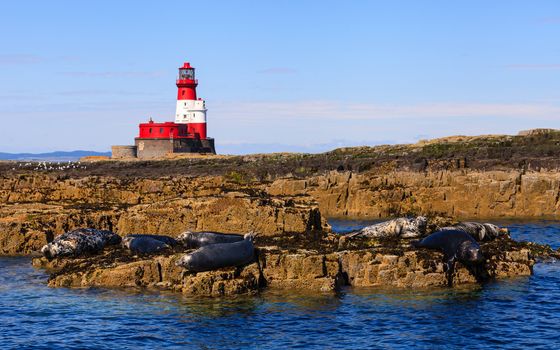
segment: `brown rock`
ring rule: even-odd
[[[443,265],[443,257],[440,252],[423,249],[417,250],[409,247],[406,242],[386,244],[373,248],[327,252],[329,246],[336,250],[336,245],[319,245],[325,252],[294,248],[294,241],[279,241],[280,247],[258,247],[258,261],[247,266],[199,273],[188,273],[174,264],[182,254],[176,254],[147,257],[133,256],[119,248],[109,249],[100,255],[79,259],[56,259],[50,262],[42,258],[34,259],[34,266],[44,268],[52,274],[48,285],[55,287],[142,287],[166,289],[190,295],[212,296],[254,293],[263,288],[284,289],[318,292],[334,292],[345,284],[355,287],[370,287],[375,286],[407,288],[419,288],[448,285]],[[455,285],[475,283],[480,279],[531,275],[534,262],[531,252],[526,243],[518,243],[506,237],[481,245],[487,261],[482,269],[475,276],[471,270],[457,262],[453,280]]]

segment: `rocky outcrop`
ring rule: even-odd
[[[49,287],[94,287],[117,288],[132,288],[143,287],[164,289],[189,295],[206,296],[213,296],[239,294],[243,294],[258,290],[261,282],[257,264],[253,264],[243,268],[231,268],[218,271],[193,274],[184,274],[182,269],[175,266],[175,262],[182,255],[162,256],[146,259],[136,259],[125,262],[115,262],[104,265],[93,263],[87,259],[83,259],[64,264],[57,262],[46,263],[44,260],[36,259],[33,264],[38,267],[45,267],[52,272],[62,268],[56,275],[49,280]]]
[[[39,249],[55,236],[76,228],[89,227],[112,230],[122,235],[134,233],[148,233],[175,236],[186,230],[199,231],[208,230],[228,233],[241,232],[253,232],[263,235],[280,235],[290,232],[304,232],[310,230],[329,230],[329,226],[319,212],[317,203],[309,196],[272,196],[249,186],[241,187],[219,178],[189,178],[152,180],[142,179],[125,183],[118,179],[110,178],[59,179],[46,176],[30,177],[3,182],[0,197],[6,200],[0,207],[0,254],[25,254]]]
[[[258,249],[258,261],[247,266],[197,273],[189,273],[174,265],[182,254],[176,254],[147,257],[134,256],[118,248],[112,248],[100,256],[72,260],[58,259],[49,262],[43,258],[34,259],[34,266],[45,268],[51,273],[49,285],[53,287],[142,287],[166,289],[190,295],[212,296],[253,293],[265,288],[325,292],[335,291],[345,285],[357,287],[386,286],[416,288],[447,285],[441,253],[427,250],[412,248],[408,241],[389,241],[372,248],[347,249],[337,243],[334,236],[322,237],[320,244],[290,239],[274,240],[281,246],[261,245]],[[481,245],[486,261],[483,268],[475,272],[458,263],[454,277],[455,285],[474,283],[481,280],[530,275],[535,261],[532,253],[534,246],[515,242],[506,237]],[[301,247],[314,245],[316,249],[305,249]]]
[[[304,180],[294,179],[278,179],[266,188],[267,193],[277,196],[288,196],[309,195],[316,200],[323,215],[328,216],[372,217],[379,218],[412,214],[438,214],[455,217],[497,218],[502,217],[550,217],[560,214],[560,172],[553,171],[549,172],[499,171],[444,170],[435,172],[390,171],[382,173],[377,172],[359,173],[333,171],[323,176],[319,176]]]
[[[443,255],[439,253],[431,253],[427,256],[422,252],[409,251],[400,256],[396,255],[373,253],[369,251],[360,251],[358,252],[346,252],[341,256],[342,270],[346,271],[350,286],[362,287],[383,286],[417,288],[436,286],[446,286],[446,278],[443,263]],[[458,264],[453,279],[454,285],[458,285],[478,282],[477,277],[497,279],[518,276],[526,276],[531,275],[534,262],[528,249],[522,249],[518,251],[507,252],[504,257],[490,256],[488,261],[485,265],[481,276],[476,276],[463,265]]]
[[[338,254],[317,254],[317,252],[305,250],[300,250],[296,252],[282,251],[268,251],[263,248],[260,253],[261,259],[262,273],[267,286],[271,288],[278,289],[303,290],[321,292],[327,292],[336,290],[345,284],[344,277],[340,268]]]
[[[307,179],[287,178],[244,184],[232,182],[223,177],[140,179],[127,181],[109,177],[93,177],[77,179],[64,179],[43,175],[30,175],[17,179],[11,178],[2,180],[0,211],[0,254],[28,253],[39,248],[58,234],[80,227],[92,227],[112,230],[122,235],[133,233],[147,233],[175,235],[185,230],[210,230],[224,232],[256,232],[263,235],[275,235],[312,230],[329,230],[325,217],[347,217],[380,218],[413,214],[441,214],[445,216],[479,218],[514,217],[549,217],[558,215],[560,210],[560,172],[550,172],[443,170],[435,172],[409,172],[397,171],[356,173],[348,171],[334,171]]]
[[[345,148],[321,154],[281,154],[191,158],[171,160],[122,162],[104,161],[63,166],[5,162],[0,163],[0,254],[24,254],[36,250],[59,234],[80,227],[90,227],[113,230],[122,235],[133,233],[150,233],[174,235],[185,230],[214,230],[224,232],[253,232],[273,236],[315,230],[330,231],[324,217],[340,217],[381,218],[411,214],[424,215],[439,214],[460,218],[533,217],[552,217],[560,214],[560,132],[553,130],[539,130],[519,136],[504,135],[472,137],[460,136],[422,142],[412,145]]]

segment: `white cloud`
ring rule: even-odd
[[[296,102],[220,102],[212,105],[212,115],[221,118],[234,118],[241,121],[259,121],[265,119],[292,119],[323,120],[327,119],[334,120],[371,120],[429,118],[479,117],[501,117],[532,118],[537,117],[541,119],[560,120],[560,106],[554,104],[518,103],[435,103],[404,105],[372,104],[366,103],[345,103],[337,101],[300,101]]]
[[[293,74],[297,73],[297,70],[287,67],[273,67],[269,68],[258,71],[258,73],[263,74],[280,74],[278,75],[285,74]]]
[[[88,77],[113,78],[152,78],[164,76],[164,73],[161,71],[112,71],[98,72],[78,71],[73,72],[62,72],[59,74],[72,77],[81,77],[79,78]]]
[[[392,140],[377,140],[373,141],[346,139],[340,139],[317,143],[302,142],[286,143],[279,142],[275,143],[266,142],[260,143],[254,143],[219,141],[217,145],[219,153],[226,154],[243,154],[264,153],[285,152],[308,153],[318,153],[330,151],[342,147],[371,146],[385,144],[394,144],[399,142]]]
[[[560,23],[560,17],[544,17],[546,18],[541,18],[537,21],[544,24],[556,24]]]
[[[39,55],[33,54],[12,53],[10,54],[0,54],[0,65],[24,65],[41,63],[50,62],[63,62],[67,63],[78,62],[81,58],[77,56],[72,56],[68,55],[56,57],[47,57]]]
[[[37,55],[29,54],[0,54],[0,65],[20,65],[40,63],[45,61],[45,58]]]
[[[508,68],[513,69],[534,70],[551,70],[560,69],[560,64],[511,64],[506,66]]]
[[[319,101],[278,102],[265,101],[257,102],[228,102],[208,101],[209,136],[214,137],[219,153],[245,153],[291,151],[318,152],[344,146],[368,145],[415,142],[420,138],[430,138],[454,135],[503,134],[516,134],[519,130],[542,127],[549,128],[560,128],[560,107],[551,100],[540,103],[441,103],[400,105],[365,103],[345,103],[341,101]],[[153,116],[156,121],[173,120],[173,104],[155,98],[125,99],[119,96],[116,100],[79,102],[75,99],[48,101],[31,105],[16,103],[0,105],[0,118],[6,124],[0,131],[0,151],[20,152],[25,151],[39,152],[66,149],[106,150],[113,144],[131,144],[138,131],[137,124]],[[21,119],[34,124],[28,139],[14,137],[13,130],[20,127]]]

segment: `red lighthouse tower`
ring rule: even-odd
[[[179,74],[176,83],[178,89],[175,122],[157,123],[151,120],[146,123],[139,124],[139,136],[135,138],[136,153],[138,158],[159,158],[172,153],[215,153],[214,139],[207,137],[206,110],[205,101],[197,97],[196,89],[198,82],[195,78],[195,70],[187,61],[179,70]]]
[[[182,67],[179,68],[179,74],[176,83],[178,90],[175,122],[178,124],[188,124],[187,130],[189,134],[193,134],[195,138],[207,139],[206,114],[205,101],[197,97],[196,89],[198,82],[195,78],[195,68],[192,67],[189,62],[185,62]]]

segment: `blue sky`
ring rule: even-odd
[[[343,146],[411,142],[421,139],[459,134],[513,134],[522,129],[541,127],[560,128],[560,2],[556,1],[315,1],[50,1],[3,1],[0,6],[0,152],[37,152],[81,149],[105,151],[113,144],[131,144],[138,131],[137,124],[151,117],[160,122],[174,119],[177,68],[187,59],[197,68],[198,94],[207,100],[209,136],[215,137],[218,153],[246,153],[276,151],[321,151]]]

